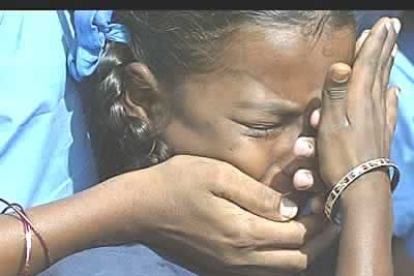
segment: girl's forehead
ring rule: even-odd
[[[284,98],[288,97],[290,100],[299,101],[303,99],[305,94],[313,93],[322,89],[325,74],[331,65],[336,62],[344,62],[352,66],[355,44],[355,32],[350,28],[343,28],[335,30],[330,28],[317,37],[303,36],[299,29],[278,30],[273,28],[257,28],[254,32],[250,30],[236,35],[229,40],[223,52],[223,65],[233,71],[248,75],[252,78],[262,83],[272,90],[282,94],[277,96]]]
[[[237,32],[225,41],[221,57],[231,66],[247,66],[251,63],[257,65],[270,66],[274,67],[275,64],[285,65],[290,64],[299,64],[306,60],[312,60],[317,63],[319,57],[327,59],[331,58],[346,57],[351,62],[353,55],[356,39],[355,30],[349,27],[345,27],[338,29],[327,27],[323,28],[319,34],[313,35],[304,35],[300,27],[293,26],[280,29],[271,26],[267,28],[255,26]]]

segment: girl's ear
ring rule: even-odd
[[[123,82],[124,84],[124,98],[123,98],[125,109],[129,116],[142,118],[147,120],[151,120],[155,119],[154,108],[158,109],[154,106],[159,106],[163,102],[161,94],[159,90],[157,81],[147,65],[139,62],[132,62],[125,66],[125,73]]]

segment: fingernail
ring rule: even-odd
[[[397,53],[398,49],[397,45],[395,45],[393,49],[391,54],[392,58],[396,58],[395,57]]]
[[[288,218],[292,218],[295,217],[298,211],[298,206],[292,201],[285,197],[283,197],[281,201],[280,208],[280,214],[284,217]]]
[[[400,32],[401,28],[401,22],[398,20],[400,19],[394,18],[392,21],[394,29],[397,34]]]
[[[311,172],[305,169],[299,169],[295,174],[293,180],[294,185],[297,190],[306,190],[310,188],[313,185],[314,181],[313,177]]]
[[[305,142],[301,142],[299,146],[299,152],[300,156],[311,156],[313,153],[313,146],[309,143]]]
[[[344,83],[349,80],[348,79],[350,74],[350,68],[348,65],[341,63],[339,63],[332,66],[331,70],[331,76],[332,80],[338,83]]]
[[[304,185],[309,186],[313,184],[313,177],[311,173],[307,171],[300,171],[298,177],[298,179],[299,183],[303,183]]]
[[[319,110],[315,110],[312,114],[310,119],[311,123],[311,125],[315,128],[317,127],[320,120],[320,110],[318,109]]]

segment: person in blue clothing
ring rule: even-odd
[[[75,83],[67,74],[66,57],[71,35],[68,12],[44,11],[0,11],[0,30],[0,117],[0,196],[14,202],[19,202],[24,208],[46,203],[69,196],[98,183],[96,168],[83,116],[82,102]]]
[[[236,258],[245,260],[253,250],[248,254],[243,250],[234,250],[231,244],[224,245],[216,240],[229,231],[246,232],[243,225],[253,217],[258,221],[258,229],[262,229],[263,240],[267,240],[275,247],[292,242],[292,251],[297,252],[315,237],[300,238],[306,233],[321,233],[321,225],[316,223],[320,218],[310,216],[305,221],[277,222],[282,217],[286,220],[296,215],[298,209],[292,202],[281,198],[279,193],[265,187],[224,163],[203,158],[189,157],[174,158],[163,167],[116,177],[109,182],[86,189],[98,182],[93,156],[83,116],[79,90],[67,74],[66,56],[73,41],[72,14],[65,11],[0,11],[0,186],[0,197],[29,208],[27,212],[46,240],[52,253],[53,262],[87,248],[104,246],[95,237],[107,237],[108,244],[121,244],[143,239],[138,230],[146,225],[162,225],[153,207],[160,208],[160,216],[173,208],[167,200],[161,206],[155,192],[153,197],[143,199],[141,193],[133,193],[134,189],[122,189],[130,183],[144,183],[151,180],[151,187],[169,186],[172,176],[181,186],[169,194],[189,210],[199,208],[194,202],[212,201],[220,203],[200,211],[204,215],[178,214],[176,221],[182,221],[182,230],[188,232],[184,244],[190,245],[191,250],[200,251],[207,245],[220,251],[225,258],[216,259],[214,254],[205,256],[191,265],[202,267],[207,262],[213,262],[216,267],[230,267],[236,272],[241,268],[230,262]],[[0,216],[0,271],[2,276],[15,275],[21,262],[23,247],[21,226],[18,221],[8,216]],[[200,239],[194,239],[194,230],[186,221],[196,223],[204,216],[209,216],[218,222],[210,225],[210,232]],[[34,255],[31,261],[33,274],[39,272],[47,267],[37,243],[34,243]],[[185,189],[185,183],[203,187],[207,184],[219,183],[221,197],[216,195],[211,187],[199,193],[194,193],[198,189]],[[133,263],[149,273],[148,265],[155,262],[146,251],[140,262]],[[308,146],[309,138],[296,146],[298,154],[311,155],[314,151]],[[65,272],[78,274],[74,267],[87,269],[87,261],[91,260],[88,254],[85,263],[74,262]],[[169,172],[189,165],[194,169],[190,174],[184,174],[180,178]],[[286,260],[292,270],[302,265],[297,258],[287,255]],[[166,273],[174,273],[175,268],[171,263],[155,263]],[[225,223],[229,209],[238,213],[233,223]],[[131,225],[127,236],[123,228],[108,233],[114,227],[126,225],[124,219]],[[50,275],[61,275],[63,268],[57,264]],[[179,247],[170,249],[169,257],[186,250]],[[321,248],[308,251],[313,258],[320,253]],[[142,216],[143,209],[154,215],[144,220]],[[310,188],[312,181],[303,181],[302,189]],[[256,267],[257,274],[267,269],[264,264]],[[280,232],[288,232],[292,235],[279,239]],[[271,221],[255,216],[250,212],[275,220]],[[108,254],[102,256],[113,256],[113,249],[107,249]],[[162,237],[167,243],[173,236]],[[278,268],[285,268],[284,264],[274,264]],[[249,184],[243,189],[239,183]],[[106,206],[114,204],[110,210]],[[237,243],[235,236],[231,241]],[[118,256],[124,256],[122,250]],[[161,270],[152,270],[156,274]],[[189,197],[195,201],[188,202]]]

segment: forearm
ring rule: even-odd
[[[121,176],[87,190],[70,198],[27,210],[27,214],[38,231],[44,239],[49,249],[52,263],[74,253],[90,248],[126,242],[128,229],[131,225],[127,223],[132,206],[136,207],[135,212],[142,210],[136,201],[131,205],[133,195],[138,189],[131,189],[135,186],[143,187],[151,185],[147,183],[132,183],[131,174]],[[24,258],[25,244],[22,223],[14,217],[8,216],[0,216],[0,275],[5,276],[15,276],[21,267]],[[33,235],[33,254],[30,264],[30,273],[34,275],[47,268],[46,260],[44,252],[37,237]],[[142,175],[138,178],[145,182],[146,178]],[[140,229],[135,229],[138,233]]]
[[[338,261],[337,276],[392,276],[392,257],[391,248],[392,226],[392,205],[389,181],[384,173],[376,172],[364,176],[345,191],[341,200],[341,206],[343,214],[343,220]]]

